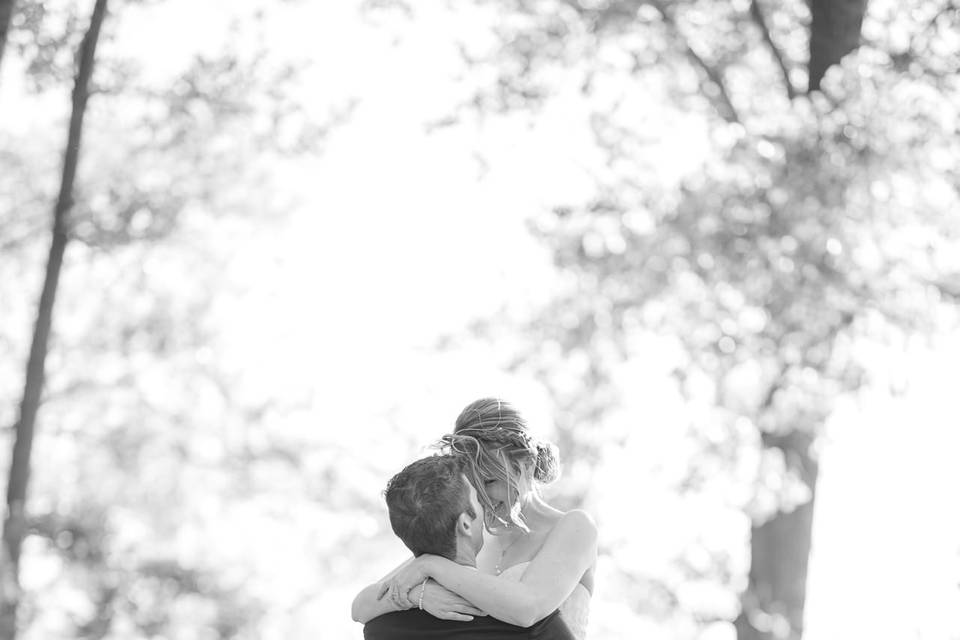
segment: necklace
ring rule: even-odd
[[[496,575],[500,575],[503,570],[501,567],[505,555],[514,544],[524,537],[524,534],[519,534],[507,545],[501,549],[500,555],[498,560],[495,566],[495,571]]]

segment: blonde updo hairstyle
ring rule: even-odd
[[[521,513],[519,497],[557,479],[560,469],[557,449],[553,444],[536,440],[529,433],[526,421],[512,405],[505,401],[493,398],[483,398],[473,402],[463,409],[456,421],[454,432],[443,437],[440,443],[445,452],[461,457],[464,462],[464,471],[476,489],[478,498],[488,516],[484,521],[494,534],[498,524],[504,527],[515,526],[523,530],[528,530]],[[487,479],[503,480],[508,487],[510,506],[509,513],[498,514],[494,504],[484,488]]]

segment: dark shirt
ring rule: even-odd
[[[371,620],[364,627],[364,640],[446,640],[484,640],[501,639],[575,640],[557,610],[528,628],[511,625],[489,616],[479,616],[468,622],[438,619],[426,612],[416,609],[387,613]]]

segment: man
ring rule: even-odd
[[[409,465],[389,481],[385,493],[392,529],[416,557],[424,553],[440,555],[460,564],[475,567],[477,554],[483,546],[483,511],[473,487],[462,472],[459,462],[453,456],[438,455],[419,460]],[[528,628],[518,627],[484,615],[462,599],[451,601],[451,615],[460,620],[440,619],[419,607],[424,586],[412,590],[408,597],[416,602],[413,608],[401,611],[388,611],[369,620],[364,627],[364,639],[369,640],[392,640],[437,639],[473,640],[523,638],[536,638],[544,640],[574,640],[557,611]],[[388,598],[383,600],[383,608],[392,606]]]

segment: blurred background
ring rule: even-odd
[[[565,473],[546,493],[556,506],[589,510],[600,529],[600,556],[589,638],[701,640],[959,639],[960,635],[960,422],[955,404],[960,367],[960,120],[960,5],[954,0],[503,0],[497,1],[1,0],[0,25],[0,486],[6,487],[0,577],[0,639],[360,639],[348,608],[354,594],[407,557],[390,530],[381,493],[386,480],[450,429],[461,407],[481,396],[503,396],[525,412],[536,435],[558,443]]]

